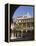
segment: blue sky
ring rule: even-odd
[[[33,7],[29,6],[21,6],[17,8],[13,15],[13,17],[20,16],[27,15],[28,12],[32,17],[33,15]]]

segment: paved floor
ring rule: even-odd
[[[34,32],[33,31],[31,32],[25,32],[22,37],[18,38],[17,36],[17,38],[12,40],[12,39],[9,41],[27,41],[34,40]]]

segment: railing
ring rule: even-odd
[[[26,27],[28,28],[21,28],[23,29],[19,28],[16,28],[16,30],[33,30],[35,28],[31,27]]]
[[[25,20],[27,21],[24,20],[23,22],[23,20],[20,22],[17,23],[24,23],[29,22],[33,22],[33,20]]]

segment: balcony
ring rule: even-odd
[[[22,28],[16,28],[17,31],[21,31],[19,30],[23,31],[24,29],[24,31],[29,30],[31,31],[35,28],[31,27],[26,27],[28,28],[24,27]]]
[[[24,23],[29,22],[33,22],[33,18],[31,21],[31,19],[29,20],[25,19],[27,20],[19,20],[18,22],[18,19],[16,23]]]

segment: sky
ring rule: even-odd
[[[28,12],[29,14],[29,16],[33,16],[33,7],[31,6],[19,6],[15,11],[13,15],[13,19],[14,18],[18,16],[22,16],[27,15]]]

